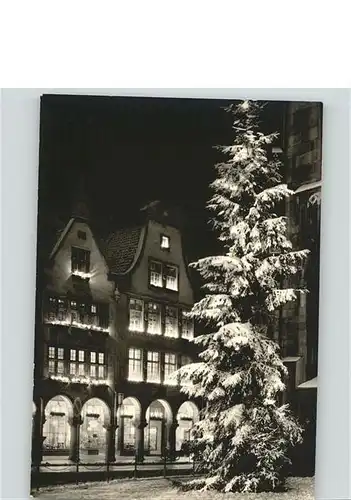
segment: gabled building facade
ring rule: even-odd
[[[37,319],[35,363],[33,435],[32,460],[37,464],[43,457],[55,455],[76,460],[81,454],[98,453],[102,448],[107,449],[110,457],[114,456],[113,409],[116,362],[117,336],[115,317],[116,304],[114,294],[115,283],[109,279],[109,272],[106,262],[87,220],[73,217],[65,228],[52,251],[45,269],[45,283],[37,292],[40,297]]]
[[[166,448],[172,454],[180,450],[182,444],[189,436],[190,428],[199,416],[198,402],[188,401],[185,395],[180,393],[177,382],[172,375],[179,367],[192,361],[196,355],[193,345],[188,342],[194,337],[194,323],[186,315],[192,307],[194,300],[186,262],[184,257],[181,232],[174,217],[158,203],[147,208],[143,225],[114,232],[106,242],[106,253],[110,268],[120,294],[118,305],[118,321],[120,337],[119,352],[120,359],[119,386],[125,400],[118,416],[117,450],[120,455],[137,452],[140,458],[146,455],[161,455]]]
[[[180,392],[178,382],[172,375],[180,366],[191,361],[197,355],[189,341],[194,336],[194,324],[186,315],[193,305],[193,294],[183,253],[181,232],[170,216],[159,204],[155,204],[144,214],[143,221],[139,226],[113,232],[106,240],[100,241],[93,233],[88,220],[77,217],[71,219],[55,244],[45,269],[45,278],[38,287],[38,308],[36,331],[32,461],[35,465],[54,456],[74,460],[86,460],[93,454],[93,459],[114,461],[117,455],[137,454],[141,461],[145,455],[163,455],[166,449],[174,455],[188,437],[191,426],[199,417],[198,402],[189,401]]]

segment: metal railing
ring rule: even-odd
[[[108,481],[120,478],[132,478],[136,479],[144,477],[166,477],[186,475],[196,475],[200,473],[198,463],[186,457],[181,457],[172,460],[167,457],[157,460],[148,459],[141,461],[136,456],[125,460],[89,462],[69,462],[65,463],[45,462],[32,466],[31,475],[31,488],[38,491],[42,487],[63,484],[76,484],[94,481]]]

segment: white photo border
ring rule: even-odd
[[[2,91],[2,211],[1,229],[2,243],[1,274],[2,278],[1,371],[1,498],[28,499],[30,486],[32,387],[34,341],[35,288],[36,262],[39,123],[40,96],[45,93],[134,96],[214,98],[313,101],[323,102],[323,166],[320,313],[316,485],[316,499],[330,500],[351,498],[350,468],[350,379],[349,310],[350,304],[349,269],[350,213],[349,205],[350,183],[349,146],[350,142],[349,89],[118,89],[52,89],[7,89]]]

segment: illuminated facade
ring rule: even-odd
[[[103,241],[96,240],[87,220],[77,217],[71,219],[58,240],[45,267],[43,286],[38,288],[38,306],[36,337],[32,461],[37,464],[53,455],[73,460],[85,460],[92,454],[95,459],[115,461],[116,455],[137,454],[141,460],[146,455],[161,455],[166,448],[172,453],[180,448],[182,440],[189,438],[189,430],[198,417],[198,406],[180,393],[178,381],[171,375],[182,365],[191,361],[195,354],[189,341],[194,336],[194,324],[186,315],[193,305],[193,295],[183,254],[180,230],[159,205],[154,205],[143,214],[143,224],[135,228],[116,231]]]
[[[187,402],[185,395],[180,393],[177,381],[172,375],[179,367],[192,361],[196,355],[193,344],[189,342],[194,336],[194,323],[187,315],[192,307],[194,300],[186,262],[183,254],[182,237],[176,217],[157,203],[147,207],[144,212],[144,223],[137,227],[112,233],[106,241],[106,256],[119,293],[118,308],[118,328],[120,333],[119,358],[125,361],[119,364],[119,389],[125,398],[118,412],[117,453],[121,455],[136,453],[141,458],[145,455],[160,455],[166,447],[172,455],[176,450],[176,442],[183,419],[179,410],[184,403],[197,408],[193,411],[192,423],[198,418],[198,402]]]

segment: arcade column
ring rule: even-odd
[[[69,424],[71,427],[71,439],[70,444],[69,459],[77,463],[79,462],[80,458],[79,454],[80,448],[80,427],[83,422],[81,415],[75,415],[69,419]]]
[[[145,428],[148,424],[146,420],[141,420],[140,422],[136,423],[135,428],[136,426],[136,433],[135,437],[136,441],[136,454],[138,461],[143,462],[144,458],[144,430]]]
[[[116,435],[116,431],[118,427],[116,423],[110,423],[103,426],[106,430],[106,458],[107,462],[115,462],[116,459],[115,452]]]

